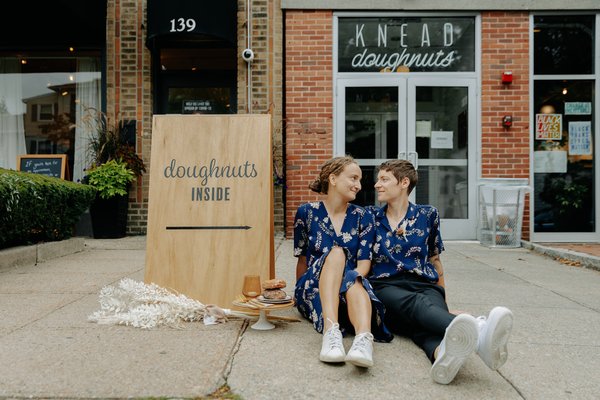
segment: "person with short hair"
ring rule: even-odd
[[[384,308],[374,295],[371,286],[365,277],[370,269],[371,248],[374,238],[373,217],[364,208],[350,203],[361,189],[362,170],[351,156],[332,158],[323,164],[316,180],[310,185],[310,189],[326,196],[322,201],[305,203],[298,207],[294,220],[294,255],[298,258],[296,270],[297,280],[294,293],[297,308],[302,315],[313,323],[313,328],[324,334],[319,359],[326,363],[349,362],[360,367],[369,367],[373,365],[373,340],[388,342],[394,337],[383,324]],[[341,339],[346,332],[356,333],[353,343],[347,354]]]
[[[375,186],[378,200],[386,204],[382,207],[366,207],[375,218],[375,241],[372,249],[373,257],[369,279],[376,295],[386,307],[385,323],[394,333],[410,337],[425,353],[433,364],[430,373],[433,380],[441,384],[450,384],[469,355],[476,352],[490,369],[496,370],[507,361],[507,344],[513,325],[513,314],[507,307],[494,307],[488,316],[476,318],[466,313],[455,315],[450,312],[446,302],[444,272],[440,257],[444,248],[440,232],[440,220],[438,211],[434,206],[414,204],[409,201],[409,195],[417,184],[419,176],[413,165],[407,160],[389,160],[380,165]]]

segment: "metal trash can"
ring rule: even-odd
[[[528,179],[506,178],[490,178],[479,180],[479,204],[480,208],[478,238],[481,244],[487,246],[509,248],[521,247],[521,235],[525,193],[529,191]]]

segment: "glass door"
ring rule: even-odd
[[[419,183],[411,195],[411,201],[422,204],[431,204],[439,209],[442,220],[442,234],[445,239],[476,239],[476,215],[475,164],[472,160],[475,153],[475,80],[461,79],[404,78],[391,76],[386,78],[356,79],[339,79],[337,85],[335,154],[351,154],[359,163],[363,171],[362,189],[356,201],[360,205],[377,204],[374,188],[377,166],[386,160],[397,158],[408,159],[417,167],[419,174]]]
[[[475,239],[477,235],[477,195],[475,159],[475,128],[476,124],[475,99],[475,79],[447,79],[415,78],[408,81],[408,136],[407,157],[414,165],[418,166],[419,182],[415,191],[415,202],[419,204],[430,204],[438,208],[440,214],[443,238],[448,239]]]
[[[377,204],[374,187],[377,172],[376,168],[384,161],[398,157],[400,148],[406,148],[406,81],[401,80],[386,78],[382,79],[364,79],[338,80],[337,91],[337,105],[336,124],[338,132],[334,146],[334,154],[348,154],[353,156],[358,162],[363,172],[362,189],[355,202],[363,206]]]

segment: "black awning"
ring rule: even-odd
[[[7,4],[0,18],[0,49],[7,50],[38,49],[53,49],[72,46],[78,49],[96,49],[105,47],[106,41],[106,30],[107,0],[67,0],[39,1],[23,0],[10,3],[10,8]]]
[[[194,0],[147,0],[147,46],[152,48],[157,45],[162,46],[166,43],[188,42],[196,40],[201,41],[213,40],[226,43],[232,46],[236,46],[237,30],[237,0],[204,1]]]

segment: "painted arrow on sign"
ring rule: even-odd
[[[249,226],[167,226],[166,229],[169,230],[247,230],[252,228]]]

